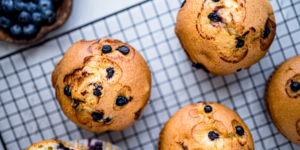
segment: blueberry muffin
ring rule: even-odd
[[[72,144],[68,144],[65,142],[63,143],[62,141],[58,140],[47,140],[39,142],[38,142],[32,145],[25,150],[88,150],[88,148],[82,145],[80,145],[77,143],[74,144],[74,147]]]
[[[60,141],[61,140],[57,140],[53,139],[55,140],[47,140],[39,142],[36,143],[27,148],[26,150],[117,150],[117,148],[112,148],[112,144],[108,142],[104,142],[96,140],[97,141],[92,144],[91,141],[93,140],[89,139],[88,138],[88,143],[85,144],[81,143],[80,145],[78,141],[74,142],[74,144],[69,143]]]
[[[271,76],[266,87],[265,94],[266,109],[267,109],[270,117],[278,131],[286,138],[295,144],[300,146],[300,66],[300,54],[286,61],[278,67],[275,71]]]
[[[164,127],[160,133],[158,145],[158,150],[203,150],[205,149],[210,150],[214,149],[223,150],[254,150],[254,146],[252,136],[249,130],[241,118],[232,110],[227,107],[217,103],[205,103],[201,102],[199,103],[185,106],[173,115],[169,121],[165,123]]]
[[[101,132],[109,130],[122,130],[133,124],[140,116],[150,97],[151,85],[151,76],[149,68],[142,56],[133,48],[129,45],[118,40],[107,38],[99,40],[88,41],[82,40],[77,42],[72,45],[65,54],[61,61],[57,64],[52,75],[52,85],[55,89],[56,97],[65,115],[72,121],[81,127],[89,131],[96,132]]]
[[[246,69],[260,60],[268,51],[273,41],[276,30],[276,26],[275,19],[272,7],[268,0],[186,0],[179,11],[177,17],[177,22],[175,28],[175,32],[189,60],[193,62],[192,66],[199,69],[202,69],[208,73],[218,75],[226,75]]]

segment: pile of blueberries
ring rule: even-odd
[[[0,27],[9,32],[12,37],[17,38],[33,38],[38,32],[41,26],[46,25],[50,25],[55,22],[56,14],[55,15],[56,10],[61,3],[62,0],[0,0]]]

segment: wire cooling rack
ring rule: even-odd
[[[97,20],[33,46],[18,51],[12,54],[0,58],[0,127],[1,139],[0,150],[5,149],[13,150],[24,149],[36,142],[43,140],[55,138],[65,141],[80,139],[94,138],[106,141],[110,141],[126,150],[140,149],[151,150],[157,149],[157,144],[159,133],[165,123],[177,110],[188,104],[200,101],[218,102],[231,108],[238,113],[248,126],[252,133],[257,150],[274,149],[290,150],[300,148],[287,140],[278,132],[268,117],[264,107],[263,97],[265,84],[268,78],[276,66],[285,60],[300,53],[300,0],[269,0],[273,6],[277,24],[277,34],[269,52],[260,62],[254,65],[248,70],[244,70],[238,73],[226,76],[218,76],[208,75],[201,70],[194,70],[187,59],[174,33],[174,27],[177,13],[183,0],[155,0],[146,1],[121,11]],[[153,80],[151,99],[139,120],[132,126],[120,132],[111,131],[102,133],[94,133],[83,130],[67,119],[62,112],[55,98],[55,94],[51,84],[51,74],[56,63],[60,60],[67,49],[75,42],[82,39],[98,39],[104,37],[111,37],[119,39],[132,45],[142,54],[151,68]]]

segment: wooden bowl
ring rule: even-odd
[[[63,25],[66,21],[71,13],[72,7],[72,0],[62,0],[62,2],[56,11],[56,21],[51,25],[46,25],[42,26],[36,36],[32,38],[28,39],[24,38],[25,39],[17,39],[12,37],[8,32],[1,28],[0,29],[0,40],[6,41],[12,43],[20,45],[30,44],[35,42],[39,40],[43,37],[48,33],[53,30]]]

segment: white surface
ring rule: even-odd
[[[143,1],[146,1],[144,0],[73,0],[73,7],[72,12],[69,18],[65,24],[61,27],[54,31],[48,34],[44,39],[46,39],[62,33],[70,30],[87,23],[100,18],[128,7]],[[8,43],[9,42],[0,41],[0,57],[7,54],[11,53],[23,47],[25,46],[20,46]]]

